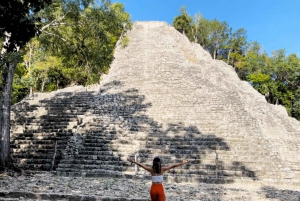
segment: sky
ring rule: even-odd
[[[119,2],[125,4],[125,11],[129,13],[133,22],[138,21],[163,21],[167,22],[171,25],[174,18],[180,14],[180,7],[185,6],[188,14],[191,16],[201,13],[204,18],[211,20],[216,19],[219,21],[225,21],[235,30],[242,28],[247,29],[247,42],[258,41],[266,52],[270,55],[274,50],[285,49],[287,55],[296,53],[299,58],[300,54],[300,0],[208,0],[124,0],[112,0],[112,2]]]

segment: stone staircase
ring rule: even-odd
[[[90,108],[90,102],[92,98],[91,92],[79,92],[75,94],[72,92],[60,92],[50,99],[44,99],[40,100],[35,104],[29,104],[34,101],[24,101],[13,107],[13,118],[12,123],[15,127],[13,128],[20,128],[11,136],[11,151],[16,165],[27,170],[45,170],[49,171],[54,160],[52,169],[55,169],[61,159],[67,143],[70,138],[73,134],[74,128],[78,127],[78,117],[84,115]],[[54,153],[56,154],[54,159]]]
[[[245,169],[241,163],[228,166],[223,164],[222,160],[216,161],[216,154],[229,152],[229,147],[224,140],[213,135],[202,134],[195,128],[189,127],[185,128],[180,125],[171,125],[168,131],[164,131],[154,120],[146,117],[130,117],[133,111],[127,102],[134,103],[136,108],[145,108],[147,105],[139,105],[140,98],[134,90],[127,98],[120,96],[113,96],[101,93],[93,95],[94,92],[82,92],[74,94],[70,92],[56,94],[54,98],[47,100],[40,100],[38,105],[29,105],[22,103],[13,109],[21,114],[23,109],[24,115],[16,117],[13,123],[22,125],[26,128],[23,133],[14,133],[12,140],[12,151],[15,162],[19,167],[29,170],[50,170],[55,148],[57,142],[57,150],[53,168],[58,176],[85,176],[92,177],[107,176],[133,178],[150,178],[148,174],[140,168],[136,171],[135,167],[130,165],[125,159],[129,156],[134,157],[138,153],[138,160],[151,166],[152,160],[155,156],[160,156],[165,165],[180,162],[185,159],[191,160],[189,164],[172,170],[165,177],[166,181],[187,182],[228,183],[240,177],[248,177],[255,179],[256,175],[252,172]],[[64,157],[68,144],[75,133],[79,133],[85,138],[77,154],[69,153],[70,157]],[[48,111],[37,119],[34,115],[35,110]],[[81,123],[79,117],[86,121],[84,126],[77,129]],[[142,119],[149,124],[140,125],[136,122]],[[111,86],[102,89],[108,91]],[[118,108],[113,108],[112,103]],[[111,111],[119,111],[114,113]]]
[[[16,164],[23,168],[35,170],[50,170],[56,143],[57,149],[54,166],[55,174],[65,176],[78,176],[98,177],[102,176],[149,179],[149,174],[127,162],[126,158],[130,156],[150,166],[154,157],[158,156],[163,159],[163,165],[169,165],[187,159],[189,164],[173,169],[165,175],[166,181],[185,182],[230,183],[245,179],[276,183],[299,184],[300,170],[300,122],[288,116],[283,107],[268,104],[263,97],[247,83],[240,81],[233,69],[223,62],[212,60],[209,54],[198,45],[190,43],[187,38],[165,23],[157,22],[137,22],[128,34],[130,41],[129,46],[125,48],[118,47],[109,74],[104,77],[101,84],[86,91],[75,92],[72,87],[66,92],[55,92],[52,97],[25,101],[15,105],[13,110],[12,149]]]

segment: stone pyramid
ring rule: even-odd
[[[288,116],[286,110],[281,106],[272,105],[248,83],[239,79],[232,67],[221,61],[215,60],[200,45],[189,42],[187,38],[165,22],[136,22],[131,31],[127,34],[130,40],[127,47],[117,46],[109,74],[104,77],[99,86],[55,92],[47,99],[40,95],[34,100],[25,100],[13,107],[12,148],[16,163],[25,168],[38,168],[49,169],[51,162],[58,175],[83,176],[81,175],[97,176],[104,175],[146,178],[148,174],[141,169],[132,166],[125,161],[128,156],[135,157],[140,161],[150,165],[154,156],[160,156],[166,165],[186,159],[191,160],[188,165],[172,170],[166,176],[167,180],[198,182],[226,183],[241,179],[248,179],[268,182],[291,183],[299,184],[300,172],[300,122]],[[57,153],[54,161],[53,152]]]

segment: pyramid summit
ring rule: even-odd
[[[139,161],[151,165],[153,157],[160,156],[166,164],[186,159],[191,160],[189,164],[173,170],[165,176],[167,180],[172,181],[222,183],[233,182],[242,178],[261,181],[299,184],[300,172],[300,122],[288,116],[284,107],[267,103],[263,95],[259,93],[248,83],[239,79],[233,68],[222,61],[214,60],[200,45],[190,42],[187,38],[165,22],[136,22],[128,33],[129,43],[127,47],[117,46],[109,74],[104,76],[101,84],[87,89],[83,87],[71,88],[53,92],[47,95],[40,94],[33,100],[25,100],[13,106],[12,149],[16,164],[23,168],[48,170],[53,167],[59,175],[79,176],[83,175],[98,176],[103,175],[131,177],[148,177],[147,173],[140,169],[136,169],[125,161],[128,156],[137,157]]]

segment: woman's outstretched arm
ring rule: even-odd
[[[129,157],[128,156],[127,161],[128,161],[137,165],[141,167],[147,171],[150,172],[152,171],[152,168],[144,165],[145,164],[142,164],[133,160]]]
[[[190,161],[187,160],[185,160],[180,163],[174,164],[166,167],[162,167],[162,170],[165,172],[173,168],[178,167],[182,165],[186,164]]]

